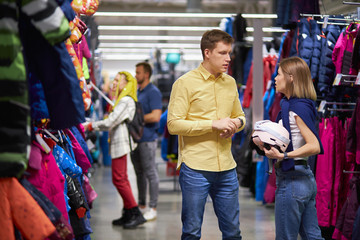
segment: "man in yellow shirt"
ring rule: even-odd
[[[222,234],[224,239],[241,239],[239,216],[239,206],[238,195],[239,187],[235,168],[236,164],[231,153],[231,138],[234,133],[243,129],[245,124],[245,116],[240,103],[235,80],[225,73],[229,65],[233,39],[229,34],[220,30],[212,30],[204,33],[201,40],[201,49],[203,57],[203,61],[198,68],[191,71],[177,79],[173,85],[168,108],[168,118],[167,122],[169,133],[179,136],[179,148],[178,167],[180,171],[179,180],[182,192],[182,220],[183,226],[181,239],[201,239],[201,227],[207,195],[211,196]]]

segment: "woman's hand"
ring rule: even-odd
[[[85,131],[90,131],[90,128],[91,122],[86,122],[82,123],[82,125],[83,126]]]
[[[266,156],[270,159],[276,159],[280,160],[283,159],[284,155],[283,157],[284,154],[279,152],[279,150],[274,147],[271,147],[270,150],[268,150],[265,148],[263,148],[264,151]]]

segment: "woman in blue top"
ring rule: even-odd
[[[277,119],[290,133],[290,143],[284,154],[280,152],[272,146],[270,150],[264,149],[266,156],[272,159],[278,159],[275,164],[276,174],[276,182],[277,186],[275,198],[275,214],[276,236],[276,240],[296,240],[299,234],[304,239],[323,239],[318,224],[315,200],[317,189],[315,178],[307,162],[307,157],[324,152],[315,126],[316,112],[315,104],[316,94],[311,77],[309,68],[305,61],[298,57],[291,57],[282,60],[279,65],[278,74],[275,79],[276,91],[283,93],[285,96],[281,101],[281,110]]]

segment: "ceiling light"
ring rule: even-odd
[[[138,53],[153,52],[157,50],[157,48],[111,48],[101,47],[97,49],[103,53],[109,54],[114,53],[114,54],[123,53]],[[197,49],[193,49],[175,48],[164,48],[166,49],[161,49],[161,53],[178,53],[180,52],[185,54],[189,53],[196,54],[201,54],[201,50],[199,48]]]
[[[277,14],[242,14],[240,15],[244,18],[255,18],[260,19],[258,18],[271,19],[275,19],[277,18]]]
[[[176,48],[180,49],[181,48],[185,48],[200,49],[200,44],[189,44],[161,43],[103,43],[101,41],[99,47],[102,48],[106,47],[115,48],[161,48],[159,49],[166,48]]]
[[[94,16],[111,17],[150,17],[177,18],[223,18],[230,17],[236,15],[236,13],[169,13],[149,12],[96,12]]]
[[[219,29],[219,27],[200,27],[180,26],[129,26],[123,25],[125,26],[117,25],[102,25],[98,26],[99,31],[100,30],[123,30],[140,31],[138,30],[160,31],[164,30],[165,31],[201,31],[203,32],[209,30],[215,29]]]
[[[152,40],[156,41],[160,40],[164,40],[169,41],[167,40],[187,41],[199,41],[201,40],[201,36],[160,36],[138,35],[100,35],[99,38],[101,40],[144,40],[142,41]]]
[[[264,31],[262,32],[287,32],[288,30],[283,29],[279,27],[265,27],[261,29]],[[254,28],[252,27],[246,27],[246,31],[249,32],[254,32]]]
[[[238,14],[234,13],[169,13],[149,12],[96,12],[94,16],[109,17],[149,17],[178,18],[223,18],[235,16]],[[244,18],[265,18],[269,19],[273,18],[277,18],[277,14],[242,14],[240,15]]]
[[[102,58],[102,60],[114,61],[121,60],[141,60],[148,59],[151,57],[150,54],[127,54],[111,55],[107,55],[103,54],[101,58]],[[202,61],[203,59],[201,54],[187,54],[182,56],[182,58],[186,61]],[[166,58],[166,56],[164,53],[163,58]]]

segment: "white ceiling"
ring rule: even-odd
[[[198,18],[194,17],[188,18],[182,17],[170,18],[165,16],[149,17],[135,16],[137,17],[125,16],[100,16],[95,13],[95,20],[99,26],[100,42],[99,48],[102,53],[102,59],[104,68],[108,68],[111,73],[113,67],[114,69],[129,63],[133,69],[134,62],[138,62],[147,58],[154,52],[155,47],[161,48],[164,53],[182,50],[184,59],[194,59],[201,60],[201,53],[199,49],[199,45],[200,39],[205,30],[196,31],[184,30],[180,31],[168,30],[150,30],[150,28],[172,26],[217,28],[223,17],[213,18]],[[196,0],[101,0],[97,13],[106,12],[146,12],[169,13],[225,13],[232,17],[238,13],[273,13],[273,0]],[[126,26],[131,29],[142,26],[141,30],[105,30],[110,26],[120,26],[120,28]],[[150,47],[138,46],[142,44],[154,44]],[[271,20],[267,20],[266,26],[271,26]],[[252,26],[251,19],[248,19],[248,26]],[[165,44],[171,44],[174,46],[169,46]]]

